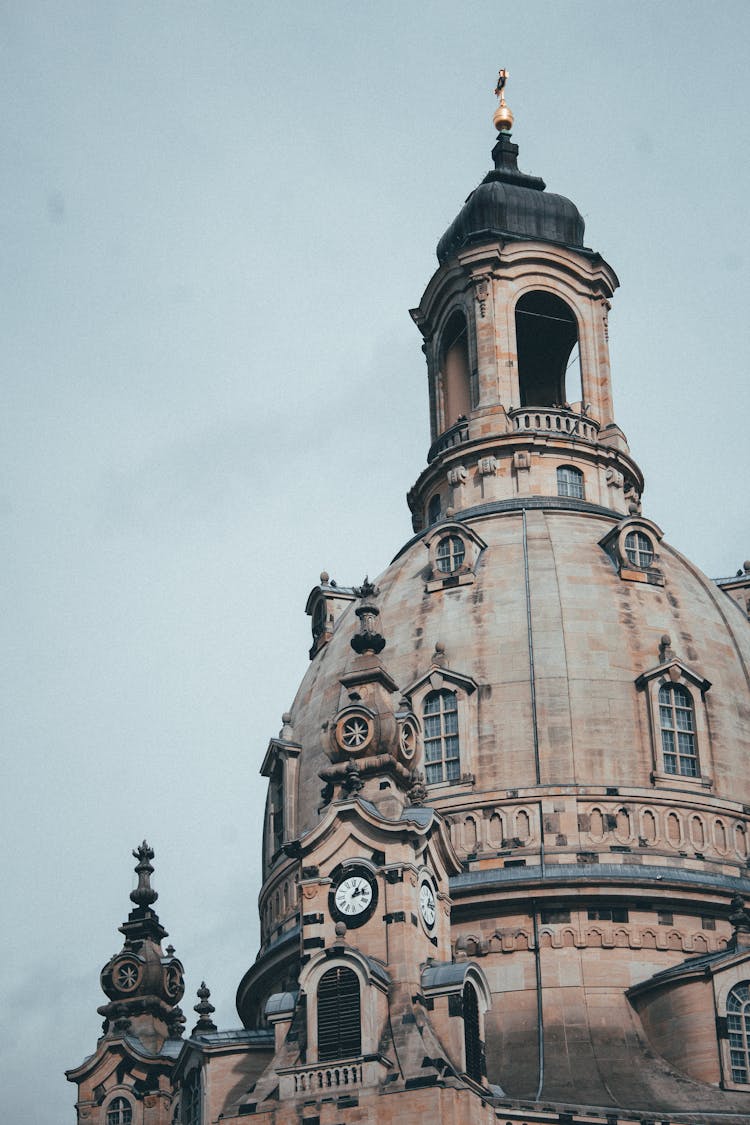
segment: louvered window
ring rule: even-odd
[[[482,1080],[483,1070],[482,1045],[480,1035],[478,1001],[476,991],[471,984],[467,983],[463,990],[463,1009],[466,1070],[467,1075],[479,1084]]]
[[[361,1054],[361,1024],[359,979],[352,969],[342,966],[338,966],[326,972],[321,979],[317,993],[318,1058],[320,1062],[352,1057]]]

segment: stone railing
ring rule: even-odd
[[[386,1059],[378,1055],[368,1055],[348,1060],[289,1068],[279,1068],[278,1072],[280,1081],[280,1098],[285,1098],[308,1094],[330,1096],[334,1091],[340,1094],[360,1087],[377,1085],[384,1077],[390,1065]]]
[[[429,449],[427,456],[428,464],[448,449],[466,443],[469,439],[469,429],[468,422],[465,418],[460,420],[439,436]]]
[[[509,412],[509,416],[516,431],[521,432],[536,432],[582,439],[589,441],[596,441],[600,425],[595,421],[568,409],[557,407],[528,407]]]

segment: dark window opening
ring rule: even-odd
[[[478,999],[475,989],[471,983],[466,983],[463,990],[464,1041],[465,1046],[466,1074],[476,1082],[481,1083],[483,1075],[483,1057],[482,1044],[480,1035]]]
[[[282,846],[284,839],[284,798],[283,775],[283,761],[278,761],[275,766],[270,781],[270,798],[272,830],[272,851],[274,855]]]
[[[440,364],[444,410],[443,429],[447,429],[454,425],[460,418],[468,415],[471,409],[470,376],[467,323],[463,313],[456,310],[449,319],[443,331],[440,350]]]
[[[570,911],[561,909],[542,909],[540,916],[541,924],[561,924],[570,922]]]
[[[320,1062],[337,1059],[361,1055],[360,989],[358,977],[352,969],[339,965],[325,973],[319,983],[317,998],[318,1058]]]
[[[578,341],[577,325],[571,310],[563,300],[549,293],[536,291],[524,295],[517,303],[515,314],[521,406],[562,406],[566,404],[566,372],[575,360],[573,353]]]
[[[312,630],[313,640],[317,641],[324,632],[326,623],[326,604],[325,600],[321,598],[315,605],[312,616]]]
[[[610,907],[612,908],[600,908],[588,910],[588,920],[607,921],[625,923],[629,922],[629,911],[625,908]]]
[[[439,493],[435,493],[429,501],[428,512],[428,524],[432,525],[440,520],[441,516],[441,498]]]
[[[183,1088],[182,1105],[182,1119],[183,1125],[201,1125],[201,1089],[200,1074],[198,1070],[193,1070],[187,1077]]]

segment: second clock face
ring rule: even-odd
[[[334,886],[329,897],[329,905],[332,915],[338,920],[344,921],[348,927],[355,928],[363,924],[373,914],[377,901],[377,884],[369,871],[363,868],[349,868],[339,879]]]
[[[436,917],[436,904],[434,892],[430,884],[426,881],[421,884],[419,891],[419,908],[422,919],[426,928],[431,930],[434,926]]]

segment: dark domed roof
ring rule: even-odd
[[[505,236],[541,240],[583,248],[584,221],[575,204],[565,197],[546,192],[544,180],[519,171],[517,164],[518,145],[512,144],[509,133],[500,133],[493,152],[495,167],[469,196],[461,210],[438,243],[437,256],[441,265],[460,249],[469,244]]]

